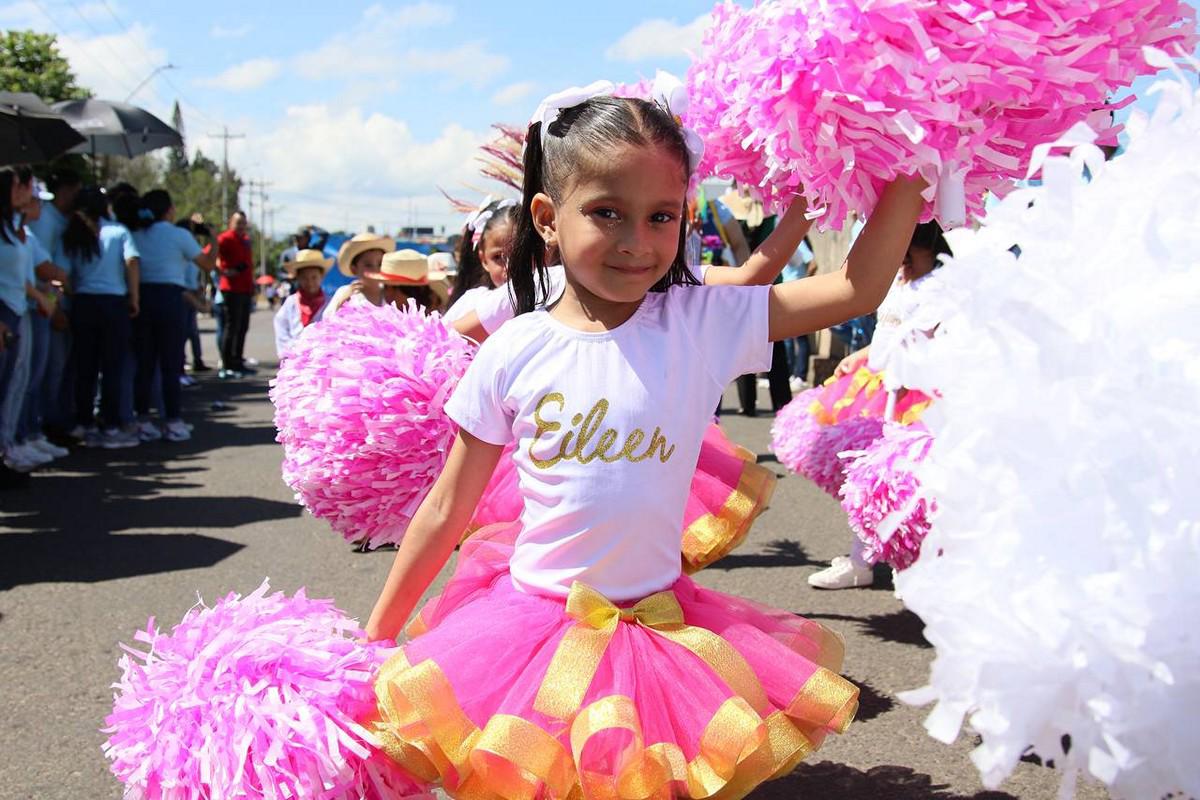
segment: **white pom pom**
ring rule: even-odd
[[[919,476],[940,507],[917,563],[898,577],[905,604],[921,616],[937,653],[928,684],[908,699],[937,703],[926,725],[930,733],[945,742],[956,737],[964,719],[983,739],[973,758],[987,786],[999,786],[1029,748],[1065,772],[1063,793],[1070,794],[1076,772],[1106,782],[1114,798],[1161,798],[1175,792],[1200,797],[1200,635],[1196,633],[1200,596],[1200,160],[1200,96],[1181,82],[1155,86],[1162,99],[1153,119],[1135,118],[1128,152],[1099,166],[1090,147],[1046,159],[1042,186],[1013,192],[993,210],[982,229],[949,234],[954,254],[942,274],[956,310],[944,316],[939,336],[904,366],[907,385],[940,390],[943,397],[924,417],[936,440]]]

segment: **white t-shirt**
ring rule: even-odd
[[[479,286],[468,290],[443,314],[443,318],[446,323],[452,323],[462,318],[472,311],[476,310],[481,301],[489,294],[498,291],[485,286]],[[498,290],[507,294],[507,285]]]
[[[489,335],[493,334],[506,322],[515,316],[515,308],[512,301],[509,287],[505,285],[480,296],[473,309],[476,313],[481,325]],[[546,268],[548,295],[543,304],[551,305],[559,299],[566,286],[566,278],[565,269],[560,265]],[[702,285],[707,271],[707,265],[689,267],[697,281]]]
[[[683,514],[704,431],[727,384],[737,376],[769,369],[772,349],[768,339],[768,287],[673,287],[665,293],[649,293],[631,319],[611,332],[589,333],[568,328],[542,309],[514,318],[483,344],[445,409],[464,430],[492,444],[518,443],[514,456],[523,500],[522,527],[510,565],[514,585],[530,593],[564,597],[575,580],[588,584],[615,602],[639,599],[670,586],[679,576]]]

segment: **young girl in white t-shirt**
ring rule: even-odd
[[[389,754],[416,777],[440,783],[452,797],[743,797],[765,779],[785,775],[831,732],[844,732],[857,709],[857,688],[839,676],[842,641],[817,623],[698,586],[680,570],[681,515],[704,430],[726,385],[737,375],[768,369],[773,341],[804,334],[873,310],[887,292],[922,205],[919,182],[902,178],[889,186],[842,270],[776,286],[685,286],[698,282],[683,260],[682,227],[689,173],[697,158],[670,112],[644,100],[576,96],[534,119],[526,143],[524,195],[508,270],[519,315],[486,340],[446,408],[461,428],[444,471],[413,520],[366,628],[371,639],[394,639],[453,550],[505,446],[514,441],[523,509],[519,522],[482,530],[464,545],[453,579],[407,628],[413,637],[380,673],[375,731]],[[545,257],[556,251],[564,268],[562,293],[553,298]]]
[[[494,201],[489,200],[467,218],[458,252],[458,270],[453,287],[450,304],[443,316],[448,323],[453,323],[473,311],[478,303],[491,293],[504,287],[507,281],[507,262],[516,215],[517,202],[510,199]]]

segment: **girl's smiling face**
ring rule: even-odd
[[[570,182],[558,204],[545,194],[537,194],[530,205],[534,221],[547,245],[557,246],[570,280],[578,293],[611,303],[639,303],[646,293],[667,274],[678,253],[680,230],[688,179],[677,159],[665,148],[624,146],[603,155],[603,162]]]
[[[483,236],[477,252],[481,263],[491,280],[494,286],[500,286],[507,282],[508,251],[514,227],[509,222],[498,222],[487,229]]]

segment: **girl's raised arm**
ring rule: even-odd
[[[804,218],[808,207],[804,198],[798,196],[779,219],[775,228],[740,267],[713,266],[704,271],[704,284],[709,285],[767,285],[772,283],[782,272],[812,226],[812,220]]]
[[[772,287],[769,312],[769,339],[777,341],[813,332],[871,312],[881,303],[901,266],[924,202],[920,194],[927,186],[920,178],[901,177],[885,187],[878,203],[840,270],[813,276]]]
[[[490,444],[461,430],[450,451],[446,466],[416,513],[401,543],[390,572],[365,629],[370,640],[395,639],[423,594],[446,562],[465,531],[503,450],[503,446]]]

